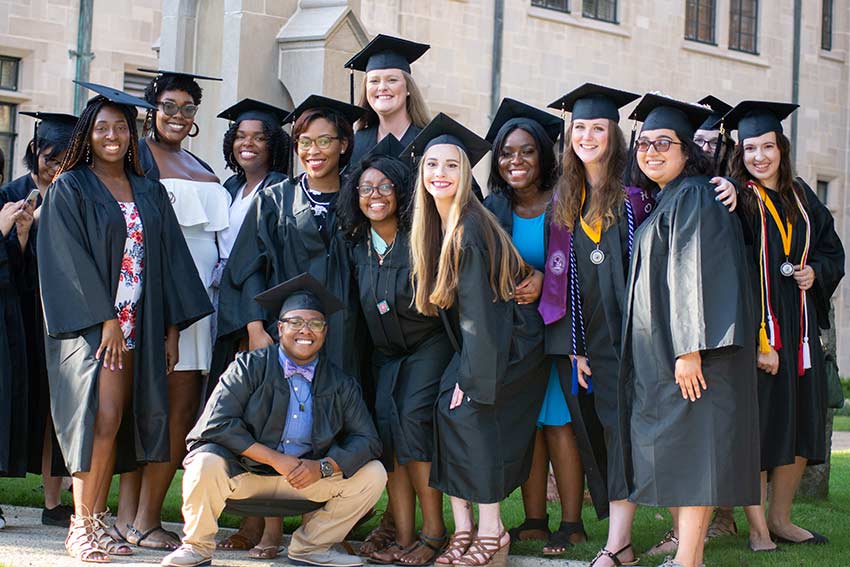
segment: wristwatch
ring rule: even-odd
[[[319,461],[322,478],[327,478],[333,475],[334,471],[334,468],[330,461],[326,459],[322,459]]]

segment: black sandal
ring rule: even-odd
[[[521,525],[507,530],[512,542],[540,540],[549,539],[552,534],[548,526],[548,514],[543,518],[526,518]],[[529,531],[541,531],[547,534],[543,537],[522,537],[523,533]]]
[[[168,550],[172,551],[176,549],[180,546],[180,538],[176,533],[166,530],[160,525],[152,528],[143,533],[133,526],[128,526],[128,530],[126,535],[127,541],[133,545],[143,548],[159,550]],[[161,532],[170,537],[174,538],[178,543],[174,546],[164,543],[148,545],[143,544],[144,540],[152,534]]]
[[[625,546],[615,553],[613,553],[604,547],[599,551],[588,567],[593,567],[600,558],[606,557],[612,561],[615,567],[636,566],[639,562],[638,557],[635,553],[633,560],[628,562],[624,562],[620,560],[619,555],[632,548],[632,544],[630,543]]]
[[[552,556],[561,555],[574,545],[569,536],[576,534],[583,534],[586,541],[587,535],[584,529],[583,522],[561,522],[558,530],[551,534],[546,544],[543,549],[543,556]]]
[[[805,530],[811,533],[811,537],[800,541],[795,541],[787,539],[772,532],[770,532],[770,536],[774,539],[776,543],[795,545],[824,545],[829,543],[829,539],[827,537],[812,530],[807,529]]]
[[[395,565],[406,567],[422,567],[434,564],[436,557],[442,553],[446,546],[448,539],[448,535],[445,531],[442,537],[433,537],[427,536],[420,531],[418,540],[401,556],[395,561]],[[430,558],[419,562],[407,562],[402,560],[421,547],[426,547],[433,552]]]

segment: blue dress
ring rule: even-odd
[[[545,214],[526,219],[512,213],[513,220],[512,233],[512,241],[522,257],[529,265],[542,272],[545,265]],[[553,362],[551,369],[547,387],[542,406],[537,421],[538,428],[545,426],[562,426],[571,422],[571,418],[556,366]]]

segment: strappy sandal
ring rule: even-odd
[[[508,554],[510,545],[510,540],[502,546],[500,541],[508,533],[504,531],[497,536],[484,536],[476,535],[467,552],[454,564],[469,567],[506,567]]]
[[[395,565],[407,567],[422,567],[433,564],[437,556],[442,552],[446,545],[448,538],[446,532],[440,537],[430,537],[420,532],[418,540],[400,557],[395,561]],[[429,550],[428,555],[423,559],[416,561],[405,559],[411,556],[423,547]]]
[[[575,544],[571,540],[571,536],[575,534],[582,534],[586,542],[587,536],[582,522],[561,522],[558,530],[551,534],[547,542],[542,551],[544,556],[555,556],[564,554],[570,548]]]
[[[110,562],[110,556],[108,552],[100,547],[94,534],[96,520],[91,516],[80,516],[72,515],[69,529],[65,542],[65,547],[69,555],[80,561],[88,563],[106,563]]]
[[[673,530],[669,530],[660,541],[646,552],[646,555],[655,555],[675,553],[678,547],[679,541],[675,535]]]
[[[548,525],[548,514],[543,518],[526,518],[520,525],[508,530],[512,542],[540,540],[548,540],[552,535]],[[537,532],[535,535],[525,536],[526,532]]]
[[[588,567],[594,567],[597,562],[602,558],[607,558],[611,560],[615,567],[637,566],[639,562],[637,555],[635,553],[633,561],[624,562],[619,557],[621,554],[632,548],[632,544],[629,543],[618,551],[613,553],[604,547],[599,551]]]
[[[132,544],[145,549],[166,550],[172,551],[178,548],[180,544],[180,538],[176,533],[166,530],[160,525],[154,527],[143,533],[133,526],[128,525],[127,540]],[[167,536],[177,540],[178,543],[173,545],[164,543],[154,544],[145,544],[143,543],[151,534],[163,532]]]
[[[474,532],[471,529],[466,531],[457,531],[452,535],[444,552],[435,559],[435,564],[442,565],[452,565],[457,563],[468,551],[473,541],[473,536]]]
[[[384,523],[383,517],[381,523],[369,533],[360,546],[358,553],[361,557],[368,557],[377,552],[385,549],[395,542],[396,532],[394,524]]]
[[[382,565],[392,565],[402,556],[413,547],[414,544],[406,548],[402,546],[394,540],[390,545],[381,550],[376,551],[365,558],[371,563]]]
[[[709,525],[706,536],[706,541],[719,537],[730,536],[736,536],[738,532],[737,525],[733,517],[730,524],[724,517],[719,522],[717,512]]]
[[[100,548],[106,551],[111,555],[120,556],[132,556],[134,552],[125,536],[121,535],[117,525],[110,526],[108,522],[110,515],[108,508],[106,511],[93,514],[94,526],[94,534]],[[113,529],[120,538],[115,538],[109,531]]]
[[[240,551],[249,550],[255,547],[259,542],[259,537],[255,541],[238,532],[236,532],[217,543],[216,549],[230,551]]]

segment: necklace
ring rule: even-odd
[[[599,265],[603,263],[605,259],[605,255],[599,246],[601,239],[601,220],[599,220],[592,226],[585,221],[583,214],[580,213],[580,223],[583,231],[596,246],[595,250],[592,251],[589,256],[591,262],[595,265]],[[586,189],[583,184],[582,191],[582,197],[581,204],[582,210],[584,205],[586,196]]]
[[[382,316],[390,312],[391,308],[387,300],[390,277],[386,277],[385,291],[383,295],[384,298],[379,301],[377,297],[375,279],[373,273],[373,266],[371,258],[372,251],[374,247],[374,242],[370,234],[368,246],[369,264],[370,285],[373,297],[378,313]],[[378,253],[375,249],[375,254],[378,259],[378,275],[380,278],[380,271],[384,261],[392,251],[398,239],[398,234],[396,231],[396,235],[391,245],[387,247],[383,255]]]
[[[298,397],[297,392],[297,388],[293,387],[291,381],[291,375],[287,380],[290,384],[291,389],[293,395],[298,403],[299,412],[303,413],[305,410],[305,405],[309,400],[311,396],[311,390],[308,385],[307,394],[303,400]]]

